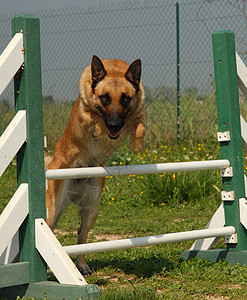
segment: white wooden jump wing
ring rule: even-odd
[[[6,248],[28,214],[29,212],[28,186],[29,185],[25,183],[21,184],[12,198],[9,202],[0,216],[0,235],[1,239],[0,248],[0,256]]]
[[[202,170],[217,169],[223,169],[229,167],[230,165],[229,161],[225,159],[225,160],[198,161],[189,162],[167,163],[156,164],[136,165],[121,166],[107,167],[96,167],[80,168],[60,169],[46,170],[45,173],[46,179],[67,179],[86,178],[95,177],[118,176],[134,174],[137,175],[142,174],[165,173],[169,172],[192,171]]]
[[[12,39],[1,55],[0,58],[0,95],[1,95],[4,90],[11,80],[23,63],[24,61],[24,57],[22,49],[23,49],[23,34],[19,33],[17,33]]]
[[[1,256],[0,254],[0,266],[3,265],[12,263],[16,258],[19,253],[19,230],[18,230],[10,242],[7,247],[2,254]]]
[[[247,69],[245,65],[239,56],[237,52],[236,53],[236,63],[237,69],[238,81],[238,85],[241,90],[244,94],[246,97],[247,95]]]
[[[222,203],[217,210],[210,221],[208,223],[205,228],[206,229],[210,229],[224,227],[225,225],[225,217],[223,203]],[[218,238],[219,237],[210,237],[212,238],[200,239],[196,240],[195,242],[190,249],[191,250],[207,250],[213,247],[213,245],[217,242]]]
[[[35,225],[36,247],[39,252],[54,274],[60,283],[65,284],[77,285],[81,286],[82,285],[86,285],[87,283],[72,261],[63,248],[49,227],[46,223],[44,219],[40,218],[35,220]]]
[[[6,129],[2,134],[0,138],[0,176],[1,176],[23,144],[26,140],[27,139],[26,128],[26,111],[20,109],[10,123],[8,127]]]
[[[241,133],[242,141],[242,145],[245,150],[247,151],[247,124],[243,117],[240,114]]]

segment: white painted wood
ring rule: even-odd
[[[241,132],[242,142],[242,146],[245,150],[246,152],[247,150],[247,124],[243,117],[240,114],[240,118]]]
[[[240,216],[240,220],[241,224],[245,227],[246,230],[247,228],[247,200],[245,198],[241,198],[240,200],[239,198],[239,204]]]
[[[17,32],[8,45],[2,53],[0,57],[0,94],[1,95],[4,90],[11,80],[23,63],[24,61],[24,57],[22,49],[23,49],[23,34]]]
[[[49,227],[46,223],[44,219],[40,218],[35,220],[36,247],[39,252],[54,274],[60,283],[65,284],[77,285],[81,286],[82,285],[86,285],[87,283],[84,278],[78,270],[75,265],[65,251]]]
[[[152,236],[139,237],[135,238],[124,239],[102,242],[91,243],[75,245],[67,246],[62,248],[70,255],[76,255],[93,253],[125,249],[130,248],[147,246],[154,245],[166,244],[168,243],[185,241],[198,239],[201,238],[217,237],[224,236],[228,236],[235,233],[235,229],[232,225],[227,227],[217,228],[197,230],[191,231],[171,233]]]
[[[46,170],[45,173],[46,179],[67,179],[84,178],[95,177],[118,176],[134,174],[137,175],[141,174],[164,173],[170,172],[193,171],[201,170],[218,169],[222,169],[226,168],[230,166],[229,160],[223,159],[225,160],[198,161],[188,162],[169,163],[153,164],[131,165],[124,166],[104,167],[73,168],[67,169],[54,169]]]
[[[247,95],[247,69],[245,65],[237,53],[236,54],[236,63],[237,69],[238,81],[238,85],[241,90],[244,94],[246,97]]]
[[[0,139],[0,176],[1,176],[12,160],[23,144],[26,140],[27,139],[26,128],[26,112],[25,110],[21,110],[17,112],[17,113],[1,136]]]
[[[223,203],[222,203],[214,214],[213,216],[206,226],[205,229],[219,228],[225,226],[225,219]],[[213,245],[217,242],[218,238],[214,237],[212,238],[200,239],[195,241],[195,242],[190,249],[191,250],[207,250],[213,247]]]
[[[2,265],[9,264],[15,261],[16,258],[19,253],[19,231],[18,229],[16,233],[5,250],[0,257],[0,266]]]
[[[245,196],[247,199],[247,178],[245,174],[244,173],[244,178],[245,192]]]
[[[19,187],[9,202],[0,216],[0,237],[1,241],[0,246],[0,256],[3,252],[9,244],[11,240],[19,228],[29,212],[28,189],[28,184],[24,183],[19,186]]]

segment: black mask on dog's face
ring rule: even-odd
[[[126,117],[131,111],[131,105],[133,101],[132,99],[135,97],[139,90],[141,71],[141,62],[139,59],[135,61],[130,65],[125,73],[111,71],[107,72],[107,70],[100,59],[96,56],[93,56],[91,65],[92,79],[92,90],[98,100],[95,106],[103,117],[108,132],[108,136],[112,139],[117,139],[124,124]]]

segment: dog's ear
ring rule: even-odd
[[[101,81],[105,77],[107,73],[101,60],[95,55],[94,55],[92,59],[91,65],[92,77],[92,89],[94,90],[95,86],[96,88],[97,83]]]
[[[135,88],[137,92],[139,89],[140,80],[141,76],[141,61],[142,60],[138,59],[133,62],[132,63],[129,67],[126,73],[125,72],[125,77]]]

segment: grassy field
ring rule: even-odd
[[[205,171],[173,174],[117,177],[107,178],[102,197],[99,216],[94,227],[90,232],[89,241],[99,241],[122,238],[198,229],[203,229],[220,203],[221,179],[220,181],[218,171]],[[88,262],[96,274],[87,278],[88,283],[97,283],[103,291],[103,299],[246,299],[247,266],[233,266],[223,261],[216,264],[203,260],[193,259],[189,261],[182,261],[179,256],[183,250],[191,248],[192,242],[185,242],[158,246],[87,255]],[[210,147],[203,144],[197,144],[192,147],[186,144],[178,146],[157,145],[146,149],[136,156],[132,155],[126,146],[121,147],[119,153],[107,164],[111,165],[128,163],[132,164],[171,161],[180,161],[210,159],[218,158],[218,144]],[[79,208],[72,203],[61,217],[55,233],[63,245],[76,244],[76,231],[79,226]],[[15,178],[15,166],[13,163],[8,169],[0,180],[0,201],[2,209],[13,193],[16,185]],[[217,243],[216,247],[225,247],[222,239]],[[51,273],[50,278],[54,279]]]
[[[204,171],[200,172],[158,174],[138,176],[112,177],[107,178],[101,201],[99,216],[89,235],[89,242],[107,240],[197,229],[203,229],[221,202],[220,198],[221,180],[218,171]],[[87,282],[98,284],[103,292],[102,299],[247,299],[247,266],[232,265],[223,261],[213,264],[205,260],[193,259],[189,261],[182,261],[180,257],[181,251],[191,248],[192,242],[179,242],[165,245],[94,254],[87,256],[88,263],[94,271],[95,275],[87,278]],[[213,96],[208,98],[202,103],[196,98],[191,97],[185,100],[195,105],[202,105],[206,107],[203,119],[198,114],[183,121],[188,135],[178,147],[175,143],[176,137],[176,124],[174,120],[174,104],[165,103],[158,99],[148,103],[149,120],[148,126],[147,145],[140,153],[134,156],[130,151],[126,143],[112,159],[107,162],[108,165],[118,165],[219,159],[219,147],[215,136],[217,121]],[[61,217],[55,233],[63,245],[75,244],[77,231],[79,224],[79,208],[71,203]],[[15,164],[13,163],[7,170],[0,180],[0,212],[4,207],[16,189]],[[48,141],[57,139],[64,128],[56,132],[50,132],[48,136]],[[197,129],[193,131],[193,125],[196,120],[201,122]],[[221,238],[215,247],[225,247]],[[53,124],[58,124],[61,117],[52,119]],[[63,111],[69,114],[69,108],[65,106]],[[50,126],[46,125],[45,129],[48,134]],[[50,279],[54,279],[52,274],[48,274]],[[47,110],[56,109],[47,106]],[[50,151],[54,145],[49,145]],[[247,158],[244,153],[245,163]],[[205,138],[200,140],[201,135]]]

